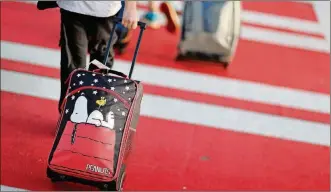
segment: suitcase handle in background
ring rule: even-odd
[[[136,59],[138,52],[142,37],[143,33],[146,28],[146,23],[138,21],[138,26],[140,27],[140,31],[138,39],[135,50],[134,55],[132,61],[132,62],[129,73],[128,77],[130,80],[133,72],[133,71],[136,60]],[[109,55],[110,48],[112,39],[116,29],[117,24],[122,22],[122,18],[116,18],[116,16],[113,20],[115,23],[114,27],[112,29],[109,41],[108,42],[106,52],[107,53],[103,61],[104,65],[106,65]]]

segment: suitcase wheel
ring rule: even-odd
[[[185,53],[187,54],[183,54],[181,53],[176,56],[176,61],[194,60],[208,61],[212,61],[220,63],[225,68],[227,68],[229,66],[230,62],[226,60],[227,59],[223,56],[217,55],[207,55],[200,53],[190,52]]]
[[[124,180],[125,182],[125,175],[126,177],[125,168],[126,168],[125,165],[122,165],[118,178],[118,179],[115,180],[108,183],[104,183],[99,185],[100,186],[95,186],[97,187],[102,191],[122,191]],[[54,182],[66,181],[66,179],[67,179],[65,175],[61,175],[54,172],[49,168],[47,168],[47,177],[50,178],[51,182],[56,183]],[[118,190],[117,187],[117,180],[118,182]]]
[[[103,184],[98,188],[102,191],[117,191],[116,188],[116,181],[113,181],[107,184]]]
[[[185,56],[181,54],[179,54],[177,55],[175,60],[180,61],[181,61],[185,60]]]
[[[101,185],[99,188],[101,191],[122,191],[123,187],[123,182],[124,184],[126,174],[125,169],[126,168],[125,165],[122,165],[120,172],[120,173],[117,180],[119,182],[118,184],[119,188],[118,190],[116,184],[116,180],[114,181],[109,182],[111,183]]]
[[[47,168],[47,177],[50,178],[51,182],[55,183],[56,182],[62,181],[66,179],[64,175],[59,175],[55,173],[49,168]]]
[[[51,177],[51,182],[53,183],[57,182],[62,181],[66,178],[54,177],[52,179]]]

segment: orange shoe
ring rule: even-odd
[[[166,27],[169,32],[172,33],[176,34],[179,33],[180,27],[178,15],[176,11],[172,5],[168,2],[162,2],[160,6],[160,10],[166,15],[167,19],[167,25]]]

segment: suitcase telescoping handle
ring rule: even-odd
[[[134,55],[132,61],[132,62],[129,73],[129,78],[130,80],[134,69],[135,63],[142,37],[143,33],[146,28],[146,23],[138,21],[138,25],[140,29],[138,40],[136,45]],[[108,61],[109,53],[111,46],[112,39],[114,35],[116,28],[117,24],[122,22],[122,18],[118,18],[116,16],[113,20],[115,24],[113,28],[112,29],[109,41],[108,42],[106,52],[107,53],[105,56],[103,64],[106,65],[107,59]]]

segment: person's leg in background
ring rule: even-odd
[[[143,15],[142,21],[144,22],[150,27],[154,29],[156,29],[160,28],[160,25],[158,20],[160,19],[160,14],[159,5],[158,1],[149,0],[148,3],[148,9],[149,9],[147,13]]]
[[[59,102],[58,107],[59,112],[61,113],[61,105],[64,98],[66,94],[67,88],[68,88],[65,82],[72,71],[78,68],[86,68],[86,54],[88,43],[87,34],[84,25],[87,16],[82,15],[74,13],[61,9],[61,28],[60,41],[61,51],[60,72],[61,90]]]
[[[177,13],[175,9],[171,4],[170,2],[166,1],[161,3],[160,8],[161,12],[164,13],[167,19],[167,23],[166,27],[169,32],[175,34],[179,33],[180,29],[179,18]]]

